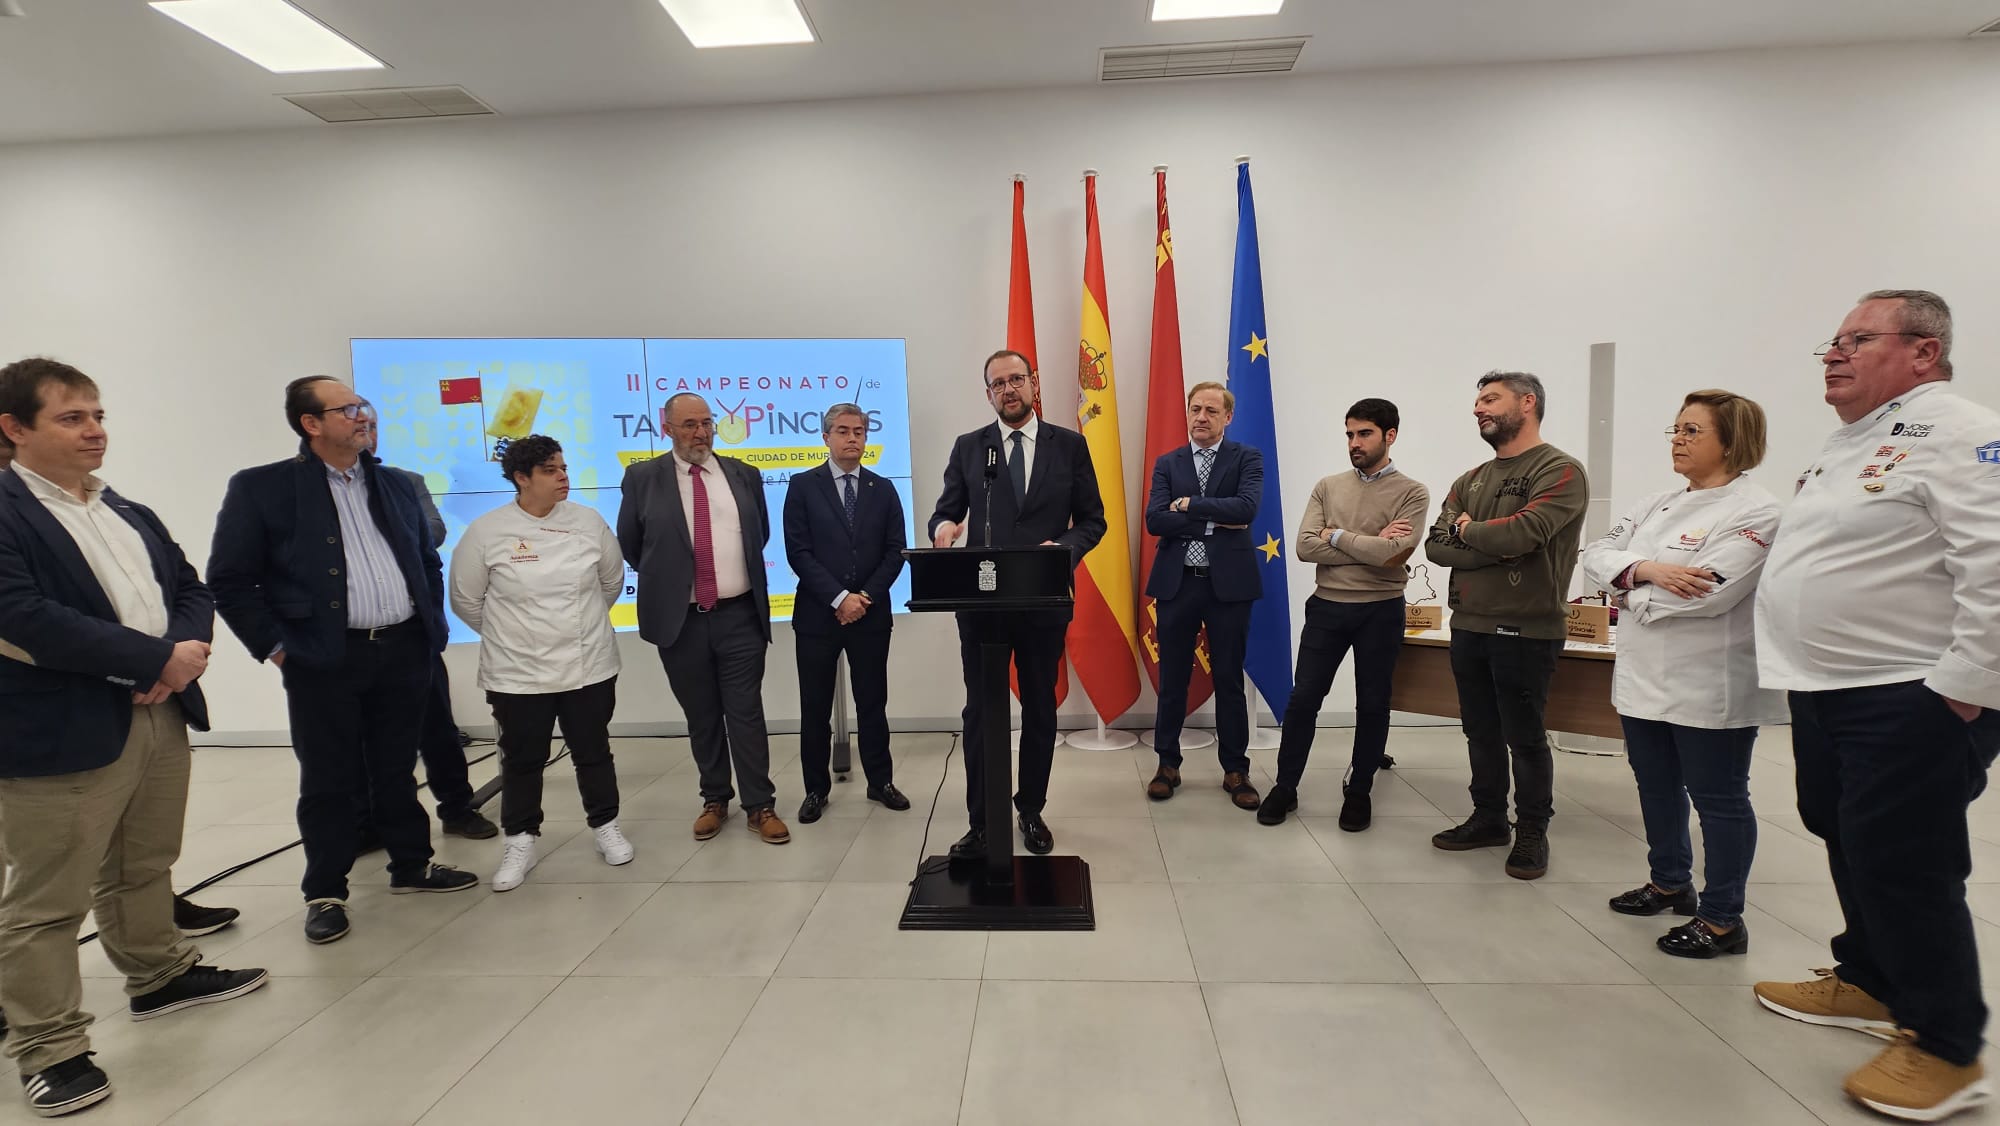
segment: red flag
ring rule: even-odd
[[[1157,220],[1155,294],[1153,310],[1145,452],[1141,467],[1141,495],[1149,493],[1152,467],[1158,458],[1187,442],[1185,394],[1172,242],[1166,195],[1166,169],[1156,167]],[[1140,590],[1138,623],[1141,659],[1157,692],[1159,684],[1156,600]],[[1196,660],[1189,683],[1187,710],[1189,715],[1212,696],[1213,687],[1205,629],[1197,640]],[[1139,574],[1143,580],[1150,575],[1157,549],[1156,537],[1142,535]]]
[[[471,378],[445,379],[439,381],[439,390],[441,405],[453,405],[482,403],[482,384],[478,377]]]
[[[1034,321],[1033,301],[1024,216],[1024,177],[1016,176],[1014,180],[1010,278],[1008,302],[1006,347],[1025,356],[1031,371],[1038,374],[1039,368]],[[1056,702],[1059,707],[1066,699],[1070,679],[1066,660],[1059,660],[1055,689]],[[1010,685],[1018,698],[1018,677],[1010,665]],[[1038,379],[1034,407],[1038,418],[1042,412]]]

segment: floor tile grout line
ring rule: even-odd
[[[986,982],[983,978],[976,982],[973,1012],[973,1018],[968,1032],[964,1064],[961,1070],[961,1088],[958,1108],[954,1116],[954,1126],[962,1123],[966,1112],[966,1101],[969,1096],[969,1077],[971,1059],[978,1032]],[[991,932],[986,935],[990,943]]]
[[[556,993],[573,976],[574,968],[569,974],[557,976],[554,984],[524,1012],[493,1040],[487,1049],[425,1107],[412,1121],[411,1126],[417,1126],[477,1070],[480,1065],[510,1036],[518,1029]],[[523,976],[555,976],[551,975],[518,975]]]
[[[353,980],[353,984],[343,990],[318,1010],[308,1015],[284,1034],[250,1056],[156,1121],[164,1124],[212,1093],[228,1080],[296,1033],[371,980],[373,975],[356,978],[351,975],[340,975],[340,980]]]
[[[1472,984],[1468,983],[1421,983],[1431,1002],[1444,1017],[1460,1041],[1478,1062],[1494,1086],[1508,1102],[1523,1123],[1534,1126],[1533,1120],[1494,1070],[1492,1065],[1436,993],[1434,986],[1438,984]]]
[[[1828,1120],[1816,1112],[1780,1080],[1741,1052],[1717,1029],[1688,1007],[1665,986],[1658,989],[1674,1006],[1700,1025],[1725,1048],[1734,1054],[1796,1104],[1809,1117],[1823,1124]],[[1751,987],[1741,987],[1747,990]]]
[[[757,995],[745,1009],[742,1016],[736,1023],[722,1049],[704,1076],[701,1084],[690,1101],[688,1108],[679,1121],[684,1126],[692,1116],[700,1101],[734,1044],[775,979],[775,966],[773,973],[765,977]]]

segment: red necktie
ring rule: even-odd
[[[705,611],[712,610],[717,602],[717,585],[708,496],[703,479],[703,466],[695,465],[689,469],[692,481],[694,528],[693,536],[696,568],[694,587],[695,602],[699,609]]]

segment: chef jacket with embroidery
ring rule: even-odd
[[[609,607],[623,589],[625,567],[616,537],[599,513],[575,502],[561,501],[544,517],[534,517],[512,501],[473,520],[452,553],[450,596],[454,612],[481,636],[478,683],[483,690],[511,694],[557,693],[599,683],[618,674],[621,662],[609,618]]]

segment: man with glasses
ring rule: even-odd
[[[366,793],[374,829],[389,853],[390,892],[451,892],[475,886],[474,874],[432,862],[428,819],[418,798],[414,772],[433,659],[447,643],[441,562],[411,483],[382,469],[373,456],[375,413],[351,388],[327,376],[309,376],[287,384],[284,411],[301,444],[294,458],[238,472],[231,480],[217,520],[209,566],[219,614],[255,659],[278,665],[286,694],[293,747],[300,764],[299,827],[305,850],[306,937],[315,944],[335,941],[348,934],[347,882],[361,839],[360,795]]]
[[[1987,1100],[1992,1092],[1979,1060],[1987,1014],[1965,883],[1971,868],[1967,808],[1983,790],[2000,740],[2000,477],[2000,413],[1951,391],[1952,314],[1940,296],[1915,289],[1866,293],[1821,351],[1824,397],[1842,422],[1803,473],[1758,587],[1755,622],[1761,685],[1789,692],[1799,815],[1823,842],[1846,929],[1830,943],[1837,966],[1804,983],[1759,982],[1754,992],[1764,1007],[1807,1023],[1845,1027],[1893,1039],[1878,1057],[1845,1078],[1846,1093],[1880,1113],[1930,1122]]]
[[[1473,813],[1464,823],[1433,836],[1434,847],[1454,851],[1514,844],[1505,864],[1506,874],[1526,881],[1544,876],[1548,861],[1547,827],[1553,812],[1553,762],[1544,722],[1549,685],[1565,641],[1567,592],[1576,561],[1588,490],[1583,465],[1540,437],[1547,397],[1541,379],[1529,373],[1493,371],[1478,380],[1474,413],[1481,438],[1494,448],[1495,458],[1460,476],[1451,487],[1424,547],[1430,561],[1449,568],[1450,656],[1470,758]],[[1511,760],[1515,821],[1511,829],[1506,818]]]
[[[692,830],[698,841],[715,837],[729,817],[729,801],[740,798],[749,830],[771,845],[788,843],[791,835],[776,810],[761,689],[771,632],[763,549],[771,535],[761,474],[747,463],[714,453],[715,423],[710,407],[700,394],[680,393],[662,408],[672,453],[630,465],[624,476],[616,532],[626,561],[638,575],[637,614],[641,638],[658,647],[667,679],[685,715],[704,804]]]
[[[987,358],[981,379],[997,421],[958,437],[947,462],[943,490],[927,526],[933,547],[949,547],[969,528],[973,544],[980,544],[990,528],[991,546],[1013,547],[1052,544],[1068,547],[1074,569],[1107,531],[1103,505],[1088,448],[1080,434],[1038,420],[1034,407],[1039,395],[1038,379],[1021,353],[1004,349]],[[1040,813],[1046,802],[1056,731],[1055,680],[1072,611],[1064,609],[1005,615],[957,614],[966,697],[963,713],[967,800],[971,830],[949,850],[956,859],[981,858],[986,852],[980,664],[982,643],[1003,642],[1011,649],[1023,714],[1014,805],[1026,848],[1037,855],[1053,851],[1053,836]]]

